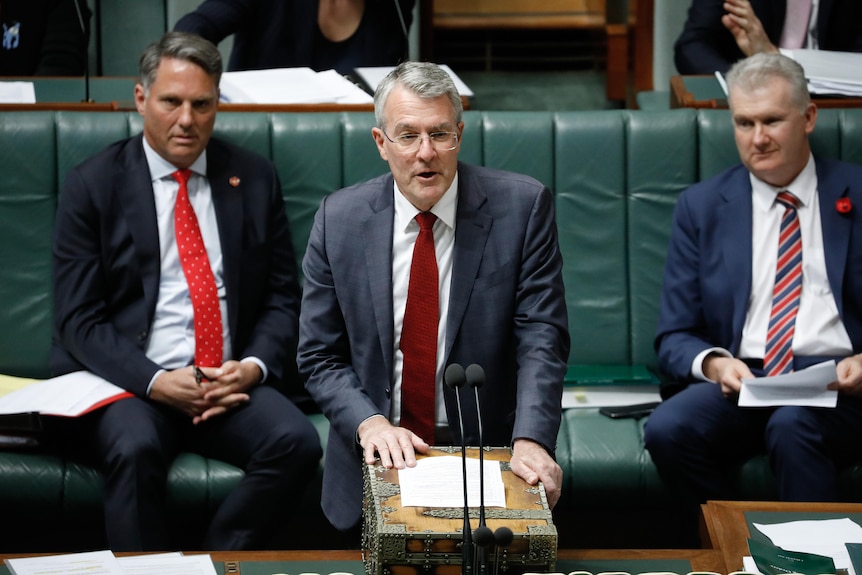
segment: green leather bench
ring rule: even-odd
[[[572,340],[570,374],[654,365],[652,345],[663,262],[673,206],[680,190],[738,161],[726,110],[652,112],[615,110],[595,112],[467,112],[462,160],[527,173],[546,183],[555,192]],[[51,232],[56,200],[67,170],[102,148],[141,129],[141,119],[133,112],[0,112],[0,302],[0,373],[45,378],[51,329]],[[674,532],[675,515],[669,511],[672,498],[659,479],[642,442],[643,420],[612,420],[589,408],[565,411],[556,453],[565,475],[562,498],[555,514],[562,547],[676,547],[693,534]],[[371,113],[315,114],[222,113],[217,119],[216,134],[272,158],[280,174],[299,259],[302,255],[314,213],[321,198],[336,189],[387,170],[370,138]],[[0,552],[80,550],[104,547],[100,480],[94,467],[45,450],[0,452]],[[168,484],[178,548],[191,548],[211,512],[240,477],[238,468],[185,453],[174,463]],[[343,545],[327,528],[318,508],[320,469],[309,471],[308,492],[297,495],[296,518],[286,521],[272,546],[318,548]],[[823,110],[813,139],[816,152],[862,163],[862,110]],[[746,499],[774,499],[773,482],[764,458],[753,458],[740,471],[740,484]],[[841,476],[847,501],[862,501],[862,468],[856,466]],[[311,415],[325,443],[328,425],[321,415]]]

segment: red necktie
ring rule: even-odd
[[[193,308],[195,340],[195,364],[204,367],[218,367],[222,365],[223,346],[221,313],[215,280],[202,237],[197,218],[189,200],[187,182],[192,172],[187,169],[175,171],[172,175],[179,183],[174,217],[175,233],[180,260],[188,285]]]
[[[802,243],[797,209],[799,204],[798,199],[789,192],[784,191],[779,193],[776,200],[786,207],[781,221],[775,282],[772,307],[767,335],[764,359],[764,369],[767,375],[775,375],[791,372],[793,367],[792,343],[802,287]]]
[[[782,34],[779,41],[779,47],[789,49],[798,49],[803,47],[807,38],[809,22],[812,8],[812,0],[788,0],[784,24]]]
[[[428,443],[433,443],[435,423],[435,390],[438,320],[439,316],[439,295],[438,272],[434,244],[433,225],[437,217],[427,211],[416,215],[420,230],[414,248],[410,274],[407,300],[400,343],[400,348],[403,354],[400,425],[412,431]]]

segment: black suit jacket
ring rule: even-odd
[[[138,395],[145,396],[148,383],[160,367],[147,358],[145,352],[158,297],[160,266],[158,231],[151,179],[140,135],[112,145],[69,172],[60,197],[54,231],[54,305],[55,327],[50,362],[55,375],[85,368]],[[270,380],[280,380],[296,369],[294,357],[298,326],[299,292],[297,269],[277,173],[270,161],[240,148],[212,139],[207,147],[207,168],[218,225],[223,258],[229,325],[235,359],[255,355],[267,365]]]
[[[674,47],[676,68],[680,74],[711,74],[716,71],[725,73],[734,62],[744,57],[733,36],[722,24],[721,18],[725,13],[722,0],[692,0],[684,28]],[[858,0],[819,0],[817,34],[820,49],[837,51],[862,52],[862,3]],[[771,42],[777,46],[783,29],[787,0],[751,0],[752,6]]]

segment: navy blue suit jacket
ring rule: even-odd
[[[552,194],[533,178],[459,163],[459,185],[452,278],[446,338],[445,363],[481,364],[488,382],[480,391],[484,439],[487,445],[510,445],[514,438],[533,439],[553,453],[561,419],[561,395],[569,348],[568,325]],[[388,174],[325,197],[316,215],[303,265],[305,280],[300,321],[299,368],[312,395],[332,424],[326,456],[322,506],[332,524],[344,530],[359,521],[362,500],[361,449],[354,438],[359,424],[374,414],[390,414],[393,381],[394,327],[392,295],[393,177]],[[475,404],[470,393],[462,401],[467,444],[478,445]],[[456,441],[460,443],[456,398],[451,390],[444,389],[446,408]]]
[[[342,42],[334,43],[324,39],[317,24],[318,0],[204,0],[197,9],[183,16],[175,25],[175,30],[196,33],[216,44],[231,34],[235,34],[228,70],[244,70],[307,66],[317,70],[335,69],[342,74],[351,74],[357,66],[393,66],[406,58],[407,42],[394,0],[365,0],[365,12],[358,28],[352,37]],[[405,25],[409,31],[415,0],[397,0]]]
[[[658,328],[655,344],[661,369],[677,384],[691,381],[690,372],[693,360],[704,349],[719,346],[736,355],[739,348],[752,282],[752,204],[749,172],[740,164],[706,181],[696,184],[681,194],[675,209],[670,243],[665,267]],[[840,316],[850,337],[854,352],[862,352],[862,190],[862,166],[817,157],[816,165],[827,275]],[[849,213],[838,213],[836,201],[848,197],[853,207]]]
[[[144,398],[148,383],[160,367],[144,356],[158,297],[160,261],[157,221],[150,173],[144,153],[141,135],[114,144],[69,172],[60,196],[54,232],[54,340],[49,361],[54,374],[86,369]],[[296,265],[278,177],[273,165],[263,157],[212,138],[207,148],[207,167],[221,243],[230,332],[235,359],[253,355],[265,362],[272,382],[288,378],[295,369],[293,358],[297,337],[299,290]]]
[[[692,0],[684,28],[674,47],[676,69],[682,75],[701,74],[711,74],[716,71],[725,73],[734,62],[744,57],[733,36],[722,24],[721,17],[726,13],[723,7],[723,0]],[[819,49],[837,51],[862,52],[862,3],[858,0],[819,0],[817,25]],[[783,27],[787,0],[751,0],[752,7],[771,42],[778,47]]]

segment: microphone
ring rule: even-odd
[[[497,546],[495,554],[495,566],[494,575],[499,574],[500,553],[500,549],[509,546],[512,542],[514,538],[514,535],[510,528],[501,525],[494,533],[494,538]]]
[[[464,523],[462,533],[462,575],[473,575],[473,555],[471,530],[469,514],[466,461],[466,444],[460,398],[460,388],[464,386],[466,382],[465,370],[460,364],[452,363],[445,369],[444,378],[446,385],[454,390],[457,402],[458,415],[461,437],[462,466],[464,504]]]
[[[79,4],[79,0],[73,0],[75,7],[80,28],[84,37],[84,45],[85,85],[85,99],[82,101],[87,103],[92,102],[90,95],[90,78],[89,55],[89,35],[84,20],[81,8]]]
[[[483,437],[481,413],[479,402],[478,390],[485,382],[485,374],[483,368],[477,364],[472,364],[467,367],[465,372],[467,385],[473,388],[475,401],[478,426],[478,434],[480,494],[479,524],[473,536],[473,540],[476,545],[476,551],[477,559],[476,563],[478,572],[483,575],[487,572],[488,547],[494,542],[493,534],[486,524],[484,497],[484,476]]]

